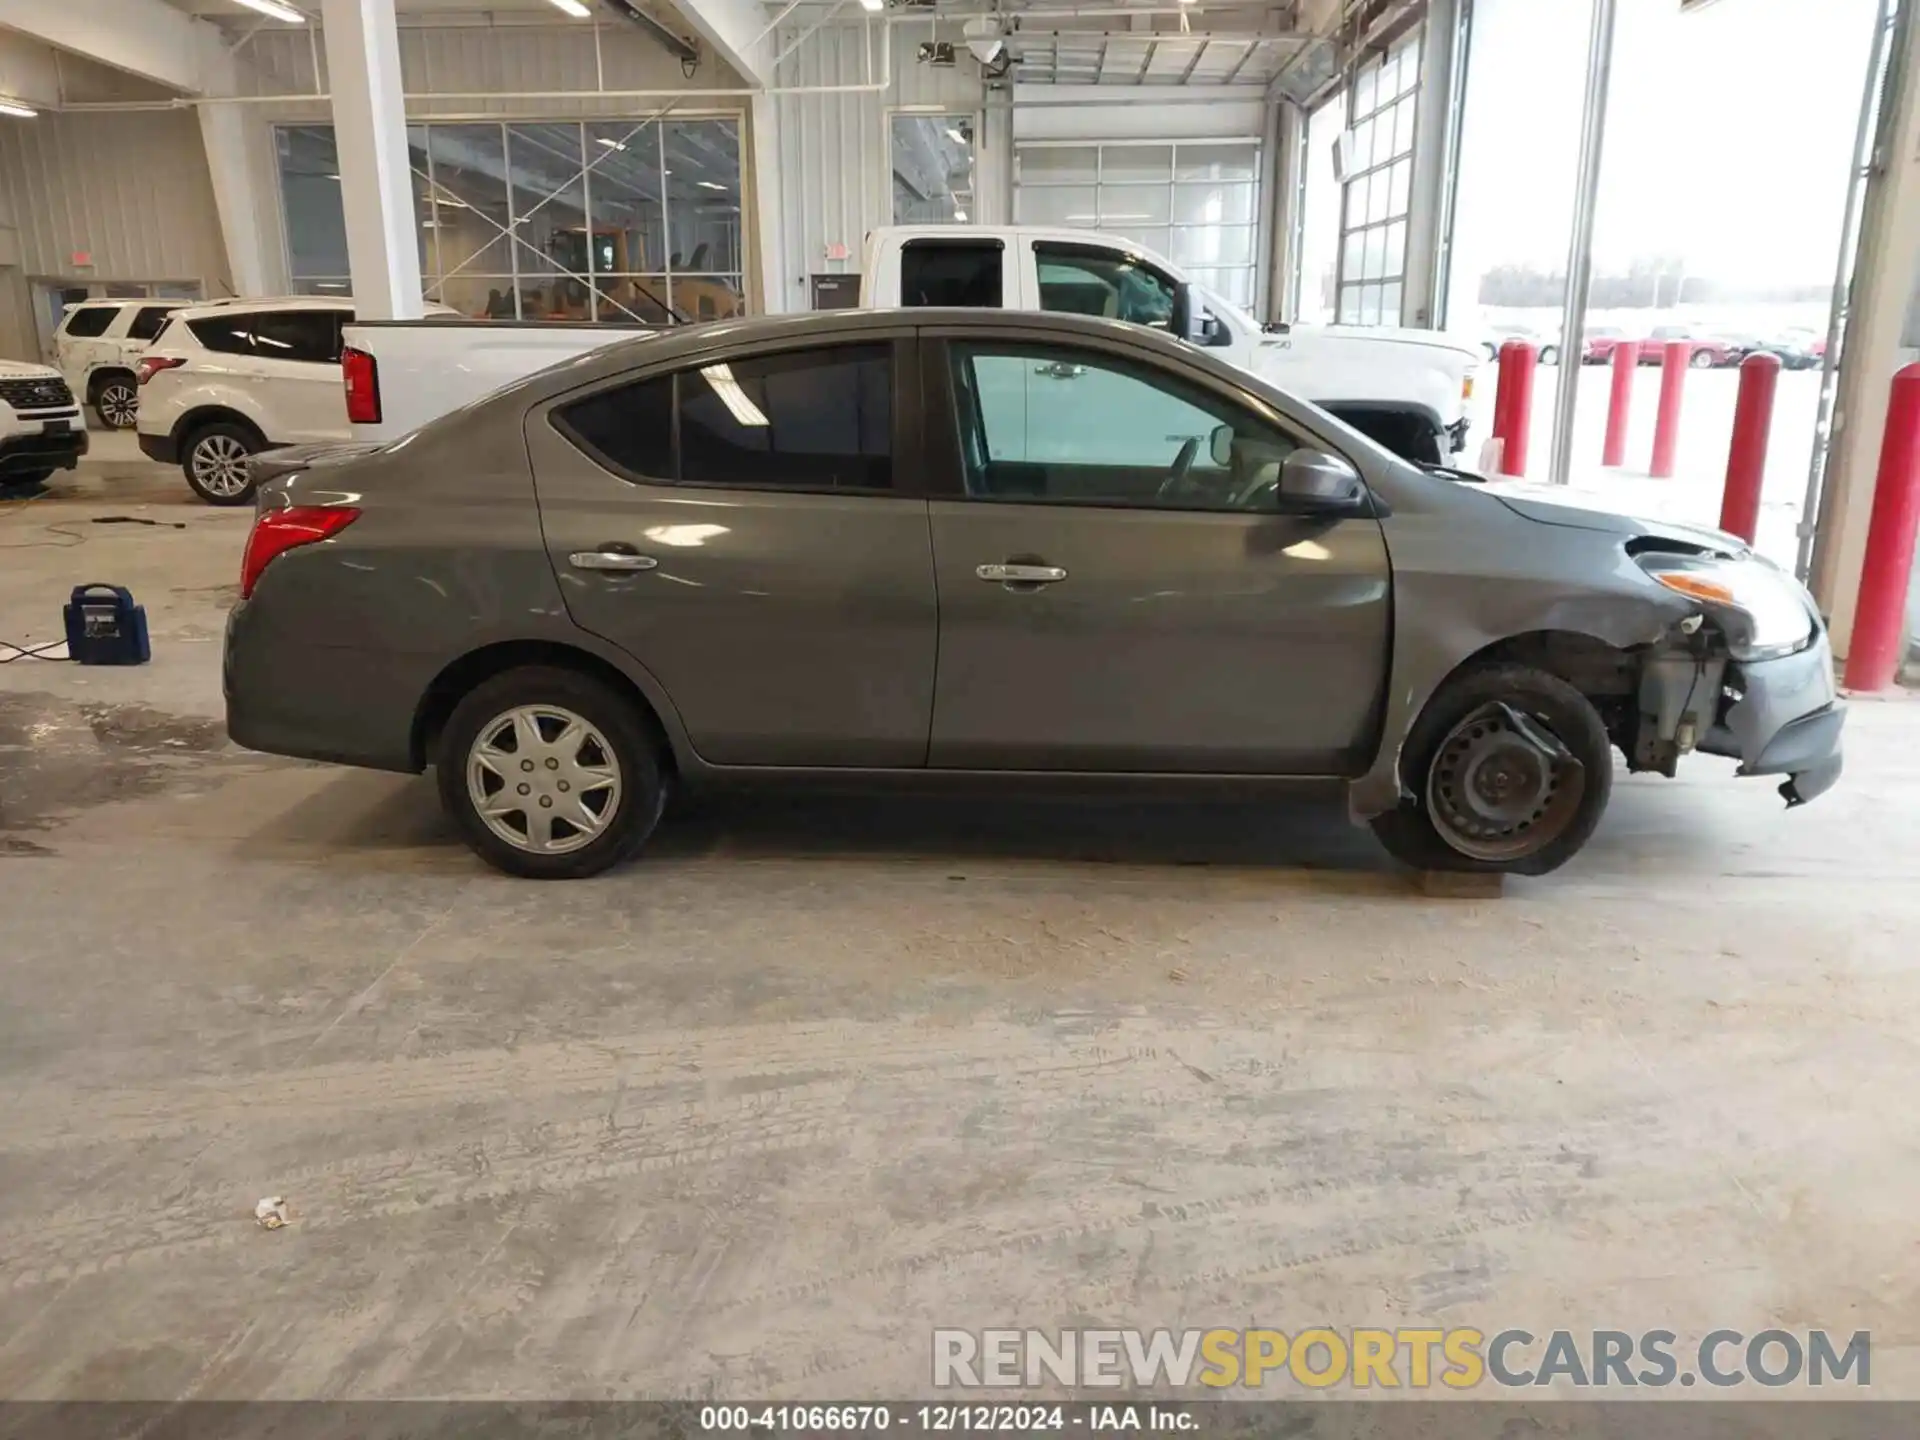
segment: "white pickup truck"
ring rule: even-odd
[[[1072,312],[1133,321],[1172,331],[1299,397],[1313,401],[1394,451],[1417,461],[1448,463],[1466,447],[1467,406],[1484,352],[1477,343],[1440,332],[1378,327],[1264,326],[1223,296],[1190,278],[1174,263],[1133,242],[1092,231],[1009,226],[931,225],[886,227],[868,235],[859,297],[862,308],[950,306]]]
[[[1435,332],[1351,327],[1265,328],[1217,293],[1192,282],[1172,263],[1128,241],[1090,231],[982,226],[883,227],[868,238],[861,296],[862,308],[953,306],[1065,311],[1113,317],[1171,330],[1301,397],[1314,401],[1400,454],[1422,462],[1451,462],[1466,447],[1466,406],[1483,353],[1478,345]],[[346,327],[343,369],[353,441],[386,442],[539,369],[605,345],[652,333],[646,326],[448,320],[355,323]]]

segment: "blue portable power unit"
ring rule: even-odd
[[[94,583],[74,587],[63,614],[69,657],[82,665],[138,665],[151,659],[146,613],[125,587]]]

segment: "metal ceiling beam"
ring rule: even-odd
[[[684,63],[698,62],[699,54],[697,47],[657,19],[628,0],[601,0],[602,5],[652,38],[671,54]]]
[[[1209,47],[1210,37],[1202,36],[1202,42],[1196,49],[1191,59],[1180,77],[1179,83],[1183,85],[1187,84],[1197,68]]]

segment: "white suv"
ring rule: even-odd
[[[89,445],[84,415],[65,379],[49,365],[0,360],[0,497],[34,492],[57,469],[73,469]]]
[[[135,368],[140,392],[137,421],[139,448],[151,459],[180,465],[191,488],[211,505],[235,505],[249,502],[255,486],[247,462],[249,455],[274,447],[351,440],[341,367],[342,327],[355,317],[349,300],[319,298],[233,300],[178,309]],[[447,306],[430,304],[428,314],[454,314]]]
[[[192,301],[135,298],[85,301],[68,308],[54,334],[55,362],[75,394],[92,406],[105,428],[118,430],[131,429],[135,423],[138,396],[135,367],[150,342],[161,332],[171,314]]]

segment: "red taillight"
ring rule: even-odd
[[[354,424],[381,424],[382,418],[376,363],[372,354],[353,347],[345,347],[342,353],[342,366],[348,421]]]
[[[244,554],[240,588],[242,598],[250,598],[261,574],[272,560],[288,550],[330,538],[358,518],[360,511],[353,507],[296,506],[262,513],[256,519]]]
[[[136,367],[136,383],[143,386],[156,373],[186,364],[184,357],[159,356],[149,355],[140,359]]]

